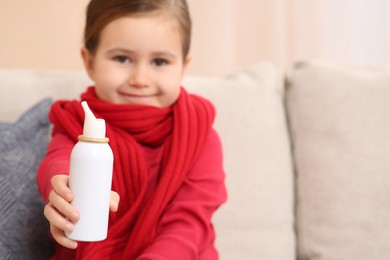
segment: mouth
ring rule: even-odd
[[[155,96],[156,98],[156,94],[139,94],[131,93],[119,92],[119,93],[128,103],[139,104],[148,104]]]

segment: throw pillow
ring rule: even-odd
[[[46,151],[49,135],[49,129],[50,125],[47,116],[49,108],[52,102],[51,99],[44,99],[24,113],[15,123],[0,123],[0,206],[0,255],[2,259],[49,259],[53,252],[54,246],[49,237],[49,226],[43,215],[43,211],[44,203],[39,194],[37,189],[36,178],[36,170]]]
[[[310,260],[332,259],[355,260],[365,259],[376,260],[390,259],[390,116],[390,70],[336,65],[321,63],[299,63],[293,69],[288,79],[287,96],[287,105],[290,122],[297,178],[297,226],[299,259]]]

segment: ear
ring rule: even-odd
[[[189,53],[184,61],[183,66],[183,75],[185,74],[188,69],[189,65],[190,64],[192,59],[192,55]]]
[[[90,78],[94,81],[94,57],[89,51],[89,50],[84,47],[81,50],[81,54],[84,64],[86,70]]]

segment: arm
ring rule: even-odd
[[[55,134],[51,140],[48,146],[48,150],[46,155],[44,159],[41,163],[38,169],[37,176],[38,187],[39,191],[46,202],[50,201],[49,200],[49,195],[52,189],[51,178],[56,175],[63,174],[68,175],[69,169],[70,155],[74,145],[75,145],[73,141],[66,136],[61,134]]]
[[[142,255],[136,260],[147,260],[178,259],[182,260],[189,259],[197,259],[204,251],[213,250],[213,245],[215,236],[211,220],[212,215],[217,209],[226,199],[226,191],[224,183],[224,175],[222,163],[222,150],[220,141],[217,133],[213,131],[210,135],[201,154],[174,199],[169,205],[159,223],[157,237],[152,245],[148,247]]]
[[[50,224],[50,230],[53,237],[59,244],[69,248],[77,248],[77,243],[67,238],[64,233],[65,230],[70,232],[73,228],[73,223],[69,220],[77,221],[79,217],[78,211],[69,204],[73,200],[73,196],[68,186],[68,177],[70,157],[71,151],[74,145],[74,142],[66,136],[56,133],[49,144],[47,153],[44,159],[39,166],[37,174],[38,189],[44,199],[47,203],[44,210],[44,214]]]

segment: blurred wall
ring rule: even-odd
[[[82,68],[80,56],[80,49],[82,37],[82,27],[84,23],[84,8],[88,0],[0,0],[0,68],[38,68],[61,69],[77,69]]]
[[[192,55],[192,62],[189,73],[198,75],[219,76],[261,60],[269,60],[283,70],[293,61],[307,59],[318,59],[333,62],[366,64],[380,66],[390,66],[390,23],[388,12],[390,8],[390,1],[386,0],[258,0],[187,0],[189,4],[194,26],[191,51]],[[0,68],[33,68],[74,70],[83,68],[79,52],[82,45],[82,36],[85,8],[89,0],[0,0]]]
[[[194,24],[192,47],[192,62],[189,74],[213,75],[218,76],[261,59],[271,59],[282,63],[284,58],[280,61],[283,53],[275,52],[270,40],[278,42],[273,20],[278,20],[278,16],[282,16],[284,12],[273,12],[275,6],[280,0],[188,0]],[[0,68],[27,68],[62,69],[71,70],[83,68],[79,52],[82,42],[82,32],[85,18],[84,11],[89,0],[0,0]],[[284,28],[277,28],[278,31]]]

